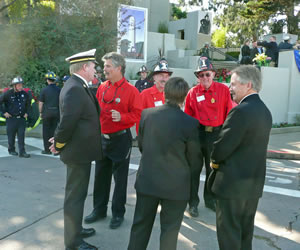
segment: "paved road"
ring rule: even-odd
[[[26,138],[26,150],[33,156],[29,159],[25,159],[11,156],[7,154],[7,141],[6,136],[0,136],[0,250],[36,250],[40,249],[53,250],[63,249],[63,222],[62,207],[64,194],[65,176],[65,169],[58,157],[41,155],[42,139]],[[264,195],[260,202],[256,218],[253,245],[253,249],[264,250],[274,249],[291,250],[300,249],[300,161],[268,160],[267,175]],[[135,199],[134,183],[140,155],[137,149],[133,147],[129,177],[127,209],[126,217],[123,226],[116,230],[110,230],[108,226],[111,216],[109,212],[107,219],[93,224],[97,231],[96,235],[87,240],[105,250],[123,250],[127,248],[130,228],[134,211]],[[206,250],[214,250],[218,249],[215,230],[215,214],[204,207],[202,202],[199,207],[200,215],[197,219],[190,218],[186,212],[180,232],[178,246],[179,250],[197,249]],[[157,216],[148,249],[153,250],[159,249],[159,216]],[[92,199],[91,200],[93,177],[92,173],[90,187],[85,209],[85,215],[91,211]],[[202,191],[203,180],[200,189]]]

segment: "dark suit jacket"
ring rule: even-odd
[[[191,169],[199,167],[200,157],[199,126],[199,122],[186,114],[176,105],[166,104],[160,107],[145,109],[142,113],[139,130],[138,143],[142,155],[135,185],[137,192],[165,199],[176,200],[188,200],[190,195],[190,189]]]
[[[214,144],[214,146],[211,157],[213,162],[220,164],[219,168],[216,172],[216,176],[211,190],[220,198],[233,199],[243,199],[258,198],[262,196],[266,170],[266,158],[267,148],[272,122],[271,113],[256,93],[247,97],[237,106],[230,111],[227,118],[224,123],[218,139]]]
[[[268,42],[264,41],[262,42],[257,42],[257,45],[262,46],[266,48],[266,52],[265,53],[267,56],[272,58],[272,61],[277,62],[278,58],[278,46],[276,42]]]
[[[84,84],[83,80],[78,77],[73,75],[65,84],[61,91],[59,100],[60,112],[60,121],[54,134],[55,141],[61,143],[66,143],[60,154],[61,160],[66,164],[77,164],[90,162],[94,160],[98,160],[102,158],[101,139],[101,133],[99,117],[100,111],[99,105],[97,100]]]

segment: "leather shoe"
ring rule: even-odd
[[[10,151],[9,154],[14,156],[18,156],[18,153],[15,151]]]
[[[96,232],[94,228],[82,228],[81,233],[80,231],[80,235],[82,238],[86,238],[91,236],[95,234]]]
[[[79,245],[75,247],[67,247],[66,250],[98,250],[98,248],[90,244],[87,244],[89,243],[82,241],[84,242]]]
[[[19,156],[19,157],[24,158],[30,158],[30,154],[27,154],[25,151],[24,153],[20,153]]]
[[[194,217],[198,217],[199,213],[198,212],[198,208],[196,206],[192,206],[188,209],[190,210],[188,211],[191,216]]]
[[[97,221],[98,220],[103,219],[107,217],[106,212],[105,214],[101,214],[97,213],[94,209],[92,212],[92,213],[84,218],[84,222],[87,224],[89,224]]]
[[[52,153],[50,151],[42,150],[41,153],[44,154],[51,155]]]
[[[207,202],[205,203],[205,207],[206,207],[215,212],[216,210],[215,206],[215,202],[213,201],[209,201],[211,202]]]
[[[124,220],[124,217],[112,217],[112,219],[111,219],[109,227],[112,229],[116,229],[116,228],[120,227]]]

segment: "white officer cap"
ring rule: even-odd
[[[285,35],[283,40],[286,41],[290,40],[290,36],[289,35]]]
[[[78,53],[67,58],[65,60],[71,64],[82,62],[91,61],[97,63],[95,55],[96,49],[91,49],[91,50],[83,52]]]

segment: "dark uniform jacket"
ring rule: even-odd
[[[27,115],[30,108],[30,105],[31,99],[28,94],[23,90],[19,92],[15,92],[14,89],[9,89],[9,90],[3,93],[0,97],[0,105],[3,104],[2,109],[3,114],[7,112],[8,113],[14,117],[19,117],[19,116],[23,117],[27,112]]]
[[[272,122],[271,113],[256,93],[247,97],[237,106],[230,111],[217,140],[214,144],[213,152],[211,156],[212,162],[219,164],[219,168],[216,172],[215,179],[212,186],[212,190],[219,198],[232,199],[247,199],[258,198],[262,196],[266,170],[266,158],[267,148]]]
[[[59,117],[59,96],[61,89],[54,84],[49,84],[47,87],[43,88],[40,94],[40,101],[43,102],[42,116],[45,120],[45,118]]]
[[[136,82],[135,87],[140,91],[138,92],[142,92],[145,89],[152,87],[154,84],[155,83],[151,82],[146,78],[147,79],[141,80],[141,79]]]
[[[55,141],[55,146],[57,150],[61,151],[60,156],[62,161],[66,164],[78,164],[90,162],[94,160],[98,160],[102,158],[101,139],[101,134],[99,117],[100,111],[99,105],[97,100],[84,84],[84,81],[77,76],[73,75],[65,84],[61,91],[59,99],[60,111],[60,121],[54,135]]]
[[[159,107],[146,109],[142,113],[139,130],[138,143],[142,155],[135,185],[136,191],[143,194],[171,200],[188,200],[190,196],[190,187],[191,171],[198,167],[200,159],[199,124],[197,120],[184,113],[178,106],[167,104]]]
[[[278,47],[279,52],[281,50],[292,50],[293,49],[293,45],[288,42],[281,42]]]
[[[265,41],[261,42],[257,42],[257,45],[262,46],[266,48],[266,53],[265,53],[267,56],[272,58],[272,62],[273,61],[277,63],[278,59],[278,46],[276,42],[268,42]]]

